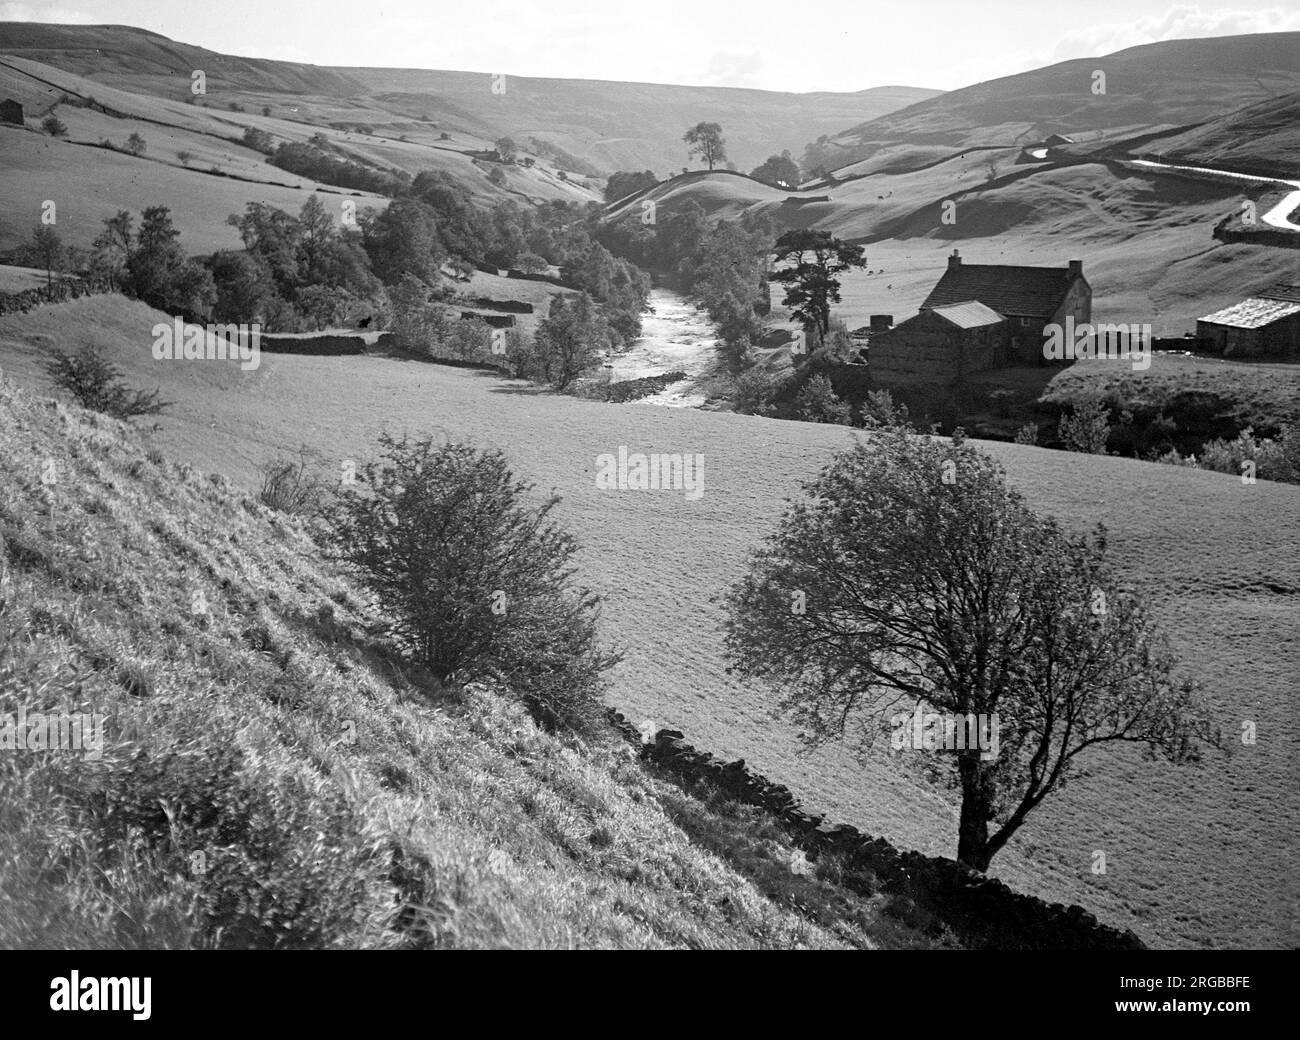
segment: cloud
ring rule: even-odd
[[[716,51],[710,56],[708,65],[701,79],[702,83],[706,85],[732,87],[760,87],[765,86],[763,75],[766,63],[763,57],[755,50],[741,52],[725,51]]]
[[[100,19],[79,10],[61,7],[47,7],[38,11],[27,3],[5,2],[0,4],[0,21],[56,23],[73,24],[98,24]]]
[[[1100,56],[1131,47],[1167,40],[1300,30],[1300,10],[1285,10],[1277,7],[1252,10],[1225,8],[1204,11],[1199,5],[1177,5],[1160,15],[1141,17],[1132,22],[1102,24],[1068,33],[1057,45],[1053,56],[1057,62],[1074,58]]]

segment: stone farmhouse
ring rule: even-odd
[[[1300,285],[1280,283],[1261,291],[1256,295],[1199,319],[1196,334],[1204,349],[1230,357],[1257,357],[1300,358]]]
[[[922,304],[918,315],[871,339],[869,357],[872,379],[879,384],[900,383],[944,384],[978,371],[1020,365],[1044,365],[1043,348],[1046,327],[1073,318],[1075,326],[1091,322],[1091,288],[1083,274],[1081,261],[1071,260],[1065,268],[964,264],[957,250],[949,258],[947,270]]]

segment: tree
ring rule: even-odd
[[[1106,454],[1110,431],[1109,410],[1098,396],[1073,403],[1070,415],[1062,414],[1058,427],[1058,432],[1066,450],[1083,453]]]
[[[495,151],[502,162],[513,163],[517,156],[517,147],[514,141],[508,136],[503,136],[494,142]]]
[[[264,322],[271,309],[271,298],[275,295],[274,284],[265,263],[255,254],[245,251],[219,251],[208,259],[207,264],[217,292],[212,314],[217,321],[245,324]]]
[[[773,155],[750,173],[751,177],[773,186],[794,187],[800,183],[800,168],[787,149],[779,155]]]
[[[705,160],[711,172],[714,168],[715,164],[726,160],[725,140],[722,134],[722,128],[718,123],[702,122],[686,131],[682,139],[689,145],[688,154],[692,156],[698,155]]]
[[[634,172],[617,171],[609,176],[604,192],[604,197],[607,202],[613,202],[635,193],[655,186],[659,182],[651,171],[647,170],[640,173]]]
[[[57,116],[52,113],[43,118],[41,125],[43,130],[48,134],[52,136],[58,137],[67,135],[67,128]]]
[[[61,351],[55,351],[45,362],[46,371],[57,386],[70,392],[82,406],[123,420],[142,415],[157,415],[170,404],[161,400],[158,389],[151,392],[132,391],[122,382],[120,370],[110,362],[94,346],[86,345],[75,355],[71,356]]]
[[[559,391],[565,389],[585,371],[595,365],[601,353],[609,347],[610,329],[587,294],[583,293],[574,297],[557,296],[553,298],[548,317],[540,323],[535,334],[534,350],[543,378]]]
[[[516,478],[502,453],[454,443],[435,446],[430,440],[399,441],[382,434],[380,462],[365,464],[354,487],[341,487],[333,512],[333,552],[349,563],[375,593],[400,645],[441,683],[461,686],[473,682],[491,682],[519,697],[544,725],[579,730],[595,729],[601,716],[602,673],[619,660],[597,646],[598,596],[574,584],[575,541],[548,518],[559,496],[529,503],[533,487]]]
[[[506,182],[505,176],[500,166],[493,166],[487,175],[489,182],[498,187],[504,186]]]
[[[132,247],[132,217],[128,211],[123,210],[104,220],[104,229],[92,243],[90,269],[93,276],[103,279],[113,291],[119,289],[127,278],[127,263]]]
[[[818,373],[810,378],[798,395],[799,417],[804,421],[842,425],[850,425],[852,410],[851,406],[836,394],[829,378]]]
[[[375,274],[387,285],[399,283],[404,275],[409,274],[430,285],[437,283],[439,267],[448,254],[441,237],[438,216],[431,207],[415,199],[395,199],[381,214],[367,213],[361,220],[364,244]]]
[[[133,132],[128,138],[126,144],[126,151],[130,154],[137,157],[143,155],[146,149],[146,141],[139,133]]]
[[[749,573],[728,594],[727,648],[737,672],[784,689],[781,710],[793,716],[812,745],[845,738],[864,759],[877,735],[924,707],[941,719],[938,730],[927,720],[935,771],[959,790],[958,860],[982,872],[1034,809],[1081,770],[1080,759],[1102,744],[1135,743],[1176,763],[1196,760],[1201,743],[1222,745],[1192,684],[1175,679],[1173,659],[1141,593],[1126,590],[1106,563],[1104,531],[1076,538],[1030,511],[993,460],[957,437],[950,442],[889,429],[837,456],[788,511],[753,559]],[[993,747],[952,740],[948,751],[937,736],[973,719],[991,720]]]
[[[267,132],[259,128],[249,127],[244,130],[242,140],[246,146],[256,151],[266,154],[271,154],[275,149],[274,138]]]
[[[22,251],[24,258],[32,261],[33,265],[46,270],[47,274],[47,288],[52,288],[52,273],[64,270],[66,259],[66,248],[53,226],[41,224],[35,227],[31,238]]]
[[[831,304],[840,301],[840,283],[836,276],[851,268],[866,266],[862,247],[845,243],[828,232],[810,229],[796,229],[785,233],[776,241],[774,265],[787,265],[774,271],[769,278],[787,287],[782,304],[792,308],[792,315],[799,321],[810,336],[816,333],[818,342],[824,339],[830,328]]]

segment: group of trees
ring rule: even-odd
[[[1147,603],[1109,564],[1104,530],[1078,537],[1030,510],[994,461],[958,436],[949,441],[888,429],[838,454],[789,507],[722,600],[729,669],[781,692],[780,711],[797,723],[810,746],[843,741],[866,762],[877,739],[920,711],[954,722],[925,745],[891,741],[892,749],[935,752],[913,758],[918,774],[953,788],[959,805],[957,858],[983,872],[1034,811],[1084,769],[1099,747],[1132,744],[1175,763],[1191,763],[1223,741],[1196,686],[1182,676]],[[537,498],[498,451],[383,436],[380,455],[326,509],[333,551],[376,594],[397,645],[444,686],[481,682],[519,698],[543,725],[589,732],[598,728],[604,675],[619,658],[599,645],[599,598],[577,582],[572,564],[578,546],[549,518],[556,498]],[[995,744],[964,739],[996,729]]]
[[[238,229],[244,250],[216,252],[207,262],[218,290],[212,316],[221,321],[260,321],[273,331],[307,331],[350,324],[368,315],[387,314],[386,293],[357,232],[340,229],[319,196],[313,194],[296,217],[266,203],[248,203],[243,214],[232,215],[227,221]]]
[[[404,171],[375,169],[335,153],[331,144],[319,133],[309,142],[280,142],[269,155],[267,161],[281,169],[328,184],[353,190],[391,196],[399,195],[410,177]],[[245,142],[260,151],[267,151],[270,146],[269,135],[257,130],[245,133]]]

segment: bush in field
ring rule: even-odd
[[[800,392],[797,399],[799,418],[805,421],[843,425],[851,424],[852,406],[836,394],[829,378],[819,374],[811,377]]]
[[[45,133],[55,137],[66,136],[67,132],[67,128],[57,116],[50,114],[42,120],[41,126]]]
[[[736,377],[731,397],[734,409],[741,414],[750,414],[764,416],[771,415],[774,409],[774,400],[784,387],[784,380],[778,375],[756,368],[750,368]]]
[[[1277,438],[1256,438],[1252,428],[1244,429],[1235,440],[1217,439],[1206,444],[1199,459],[1194,455],[1183,456],[1174,448],[1162,454],[1153,453],[1150,457],[1156,462],[1243,476],[1250,474],[1252,469],[1246,463],[1253,463],[1253,474],[1256,478],[1280,482],[1300,483],[1300,425],[1288,425],[1283,427]]]
[[[889,389],[868,392],[861,406],[861,423],[867,429],[886,428],[906,428],[910,426],[908,409],[906,405],[895,403]]]
[[[44,367],[57,386],[71,393],[82,406],[121,419],[129,419],[136,416],[160,414],[171,403],[162,401],[158,390],[148,392],[131,390],[122,382],[120,370],[110,362],[93,346],[85,345],[73,356],[57,350],[46,362]]]
[[[928,750],[927,765],[960,793],[957,859],[981,872],[1042,802],[1066,783],[1101,744],[1133,743],[1173,762],[1196,761],[1201,744],[1223,745],[1193,684],[1174,676],[1174,659],[1143,595],[1127,587],[1107,562],[1104,530],[1090,537],[1069,535],[1052,519],[1040,519],[1008,485],[1001,467],[966,441],[917,437],[895,428],[837,455],[796,501],[751,561],[749,572],[728,594],[727,650],[736,672],[781,690],[781,707],[803,730],[810,745],[844,739],[866,761],[875,737],[890,731],[894,751]],[[914,708],[946,720],[986,718],[984,743],[971,743],[969,728],[939,733],[928,720],[922,749],[909,741]]]
[[[594,730],[601,715],[602,673],[619,659],[597,647],[598,597],[573,582],[576,543],[548,518],[559,497],[551,496],[535,506],[527,500],[533,488],[515,477],[502,453],[461,444],[400,440],[381,436],[382,458],[363,467],[354,486],[343,486],[332,510],[334,550],[377,595],[394,633],[406,651],[445,685],[490,682],[515,694],[541,724],[580,731]]]
[[[144,138],[138,133],[133,132],[128,138],[124,149],[130,154],[137,157],[144,154],[147,146]]]
[[[319,454],[304,444],[294,457],[278,459],[264,464],[261,469],[262,481],[258,499],[269,508],[292,514],[314,514],[322,508],[329,488],[319,474]]]
[[[1110,434],[1109,409],[1099,398],[1090,398],[1073,404],[1071,414],[1062,415],[1059,422],[1059,435],[1066,450],[1094,454],[1106,454]]]

